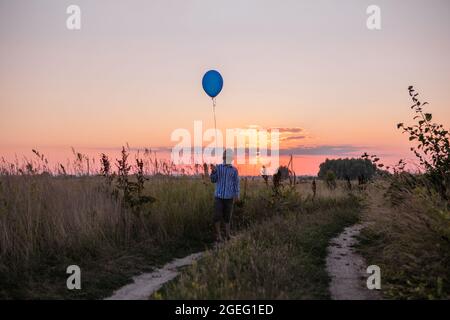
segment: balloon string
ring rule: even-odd
[[[217,134],[216,117],[216,111],[215,113],[216,102],[215,98],[212,98],[213,104],[214,123],[215,133],[215,145],[216,149],[214,153],[215,155],[216,158],[217,156]]]

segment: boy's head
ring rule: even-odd
[[[233,159],[234,153],[232,149],[230,148],[228,148],[224,150],[223,155],[223,160],[225,164],[230,164],[231,166]]]

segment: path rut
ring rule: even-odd
[[[166,283],[174,279],[179,273],[179,268],[193,264],[197,260],[202,256],[204,252],[198,252],[179,259],[176,259],[160,268],[150,273],[146,273],[133,277],[133,282],[115,291],[112,296],[105,300],[145,300],[149,299],[150,295],[162,287]]]
[[[378,291],[374,290],[369,290],[366,285],[366,281],[369,274],[366,273],[367,266],[363,258],[358,254],[354,248],[358,241],[356,238],[360,233],[364,226],[363,224],[357,224],[352,226],[345,228],[343,232],[331,240],[328,249],[328,255],[326,260],[327,270],[331,278],[330,289],[331,298],[334,300],[373,300],[380,299],[380,295]]]

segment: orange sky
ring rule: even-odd
[[[49,157],[62,162],[69,156],[71,145],[94,156],[106,149],[113,153],[128,142],[132,148],[154,147],[171,148],[170,133],[177,128],[192,129],[195,120],[203,121],[205,128],[213,128],[212,104],[201,88],[201,76],[210,68],[218,69],[224,77],[224,89],[217,99],[217,123],[219,129],[240,128],[256,125],[265,128],[302,128],[301,135],[294,134],[280,146],[296,154],[296,170],[300,173],[316,174],[319,163],[327,157],[357,156],[365,151],[376,153],[393,161],[401,157],[410,157],[407,138],[396,130],[395,124],[412,118],[407,88],[412,83],[430,105],[434,118],[448,126],[450,122],[450,60],[450,2],[442,1],[378,1],[382,15],[382,30],[372,32],[366,28],[366,9],[370,1],[258,1],[137,1],[77,1],[82,11],[82,29],[70,32],[65,26],[67,1],[36,0],[20,2],[10,0],[0,3],[0,155],[8,157],[30,153],[31,148],[46,150]]]

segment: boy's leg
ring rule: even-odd
[[[220,226],[220,220],[219,222],[215,222],[216,239],[216,241],[221,242],[222,240]]]
[[[224,207],[223,200],[218,198],[215,198],[214,211],[215,209],[214,216],[214,221],[216,237],[216,241],[222,241],[222,239],[220,227],[220,222],[222,218],[223,214]]]
[[[226,199],[225,201],[224,199],[224,204],[223,213],[225,225],[226,235],[226,239],[229,240],[231,235],[231,228],[230,223],[232,214],[233,206],[233,199]]]
[[[230,223],[228,222],[229,223],[225,223],[226,237],[227,240],[231,239],[230,238]]]

